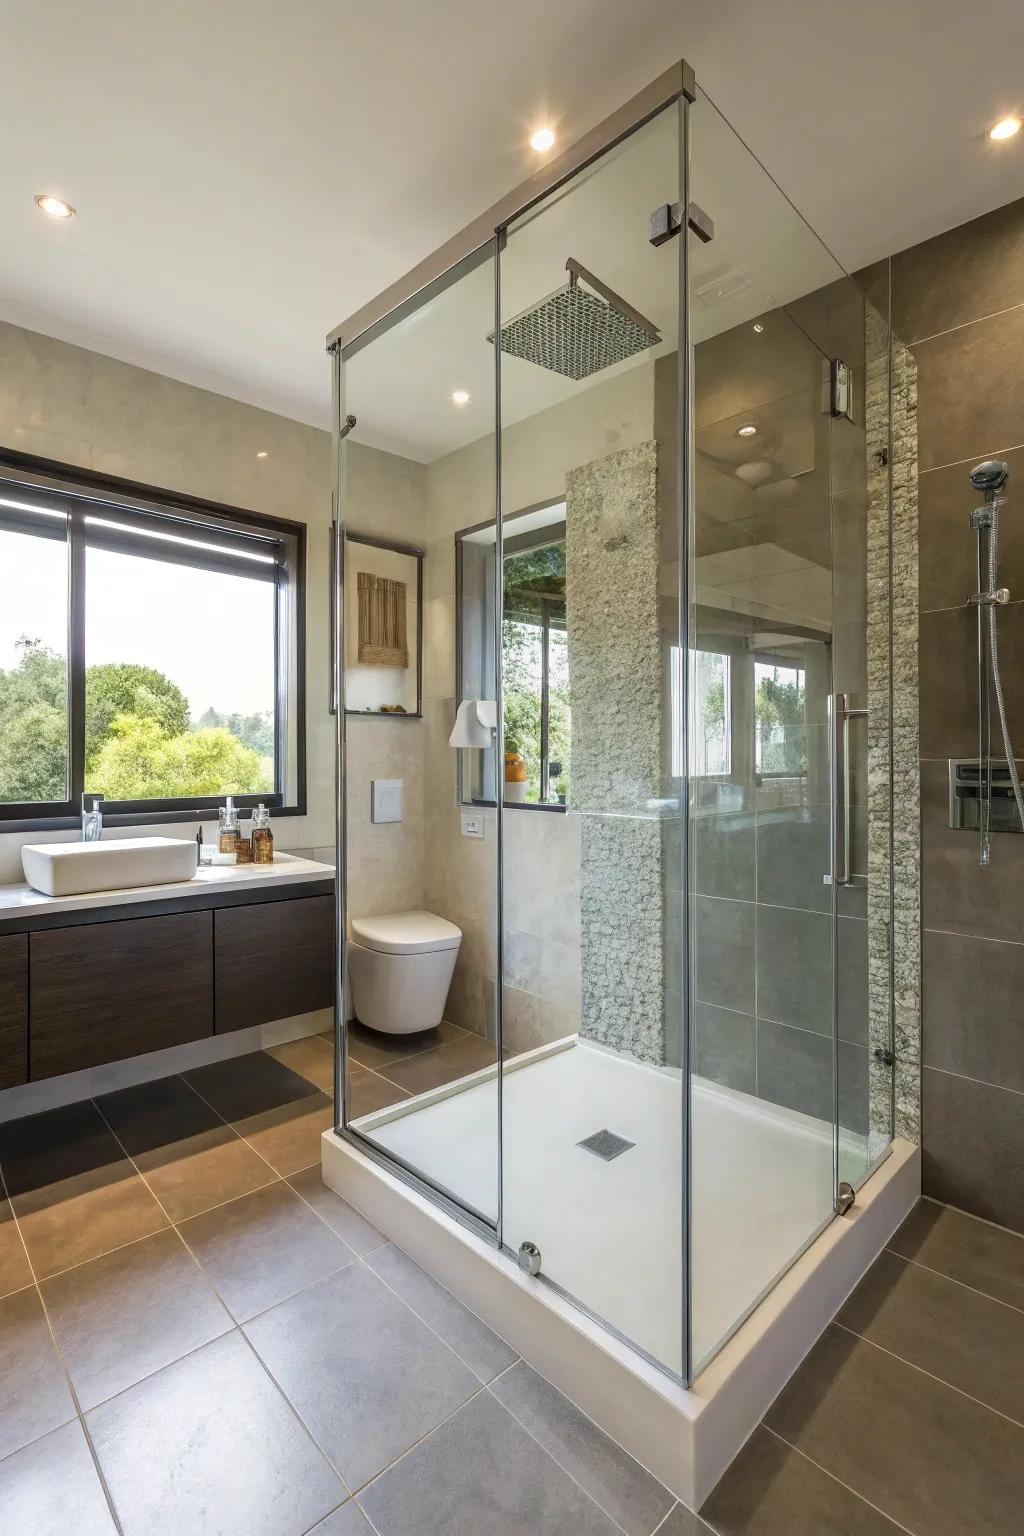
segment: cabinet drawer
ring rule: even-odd
[[[28,936],[21,934],[0,937],[0,1090],[26,1083],[28,1072]]]
[[[78,926],[30,934],[30,1076],[35,1080],[165,1048],[212,1035],[213,1024],[212,912],[202,911]]]
[[[334,897],[322,896],[216,910],[214,917],[215,990],[215,1026],[218,1034],[329,1007],[334,996]]]

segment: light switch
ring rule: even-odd
[[[374,823],[384,823],[401,822],[403,818],[403,782],[398,779],[388,780],[372,780],[371,818]]]

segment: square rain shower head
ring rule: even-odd
[[[578,381],[657,344],[661,339],[657,327],[570,257],[566,265],[570,275],[566,285],[505,323],[501,330],[501,351]]]

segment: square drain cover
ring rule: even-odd
[[[609,1162],[636,1145],[630,1141],[604,1128],[581,1141],[576,1145],[591,1152]]]

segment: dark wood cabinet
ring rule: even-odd
[[[330,1007],[334,992],[334,897],[326,895],[271,903],[218,909],[214,914],[215,1014],[217,1034]]]
[[[28,1075],[28,935],[0,936],[0,1090],[26,1083]]]
[[[213,1029],[212,911],[191,911],[168,915],[80,925],[30,934],[30,1075],[33,1080],[78,1070],[211,1036]]]

